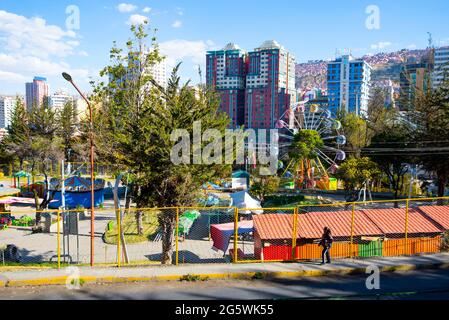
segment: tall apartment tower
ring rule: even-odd
[[[343,109],[350,113],[354,113],[360,116],[365,116],[368,112],[368,107],[370,91],[371,72],[372,70],[371,66],[364,60],[356,60],[350,55],[345,55],[328,63],[327,72],[327,85],[329,101],[329,110],[335,115],[339,110]]]
[[[449,81],[449,46],[443,47],[435,49],[434,70],[432,77],[433,87],[435,89],[441,86],[444,80]]]
[[[68,94],[65,90],[61,89],[53,93],[49,98],[49,106],[55,110],[60,110],[64,108],[65,104],[69,102],[73,102],[73,97]]]
[[[421,62],[415,63],[408,63],[402,67],[400,75],[400,94],[399,109],[403,111],[408,110],[413,107],[413,102],[416,98],[418,93],[422,93],[428,91],[431,84],[432,67],[427,61],[423,60]]]
[[[231,128],[239,127],[245,124],[244,116],[245,112],[245,96],[246,74],[246,52],[235,44],[231,43],[221,50],[207,52],[206,59],[206,84],[215,88],[221,94],[221,102],[220,109],[228,114],[231,120]]]
[[[245,127],[249,128],[270,129],[276,128],[276,123],[288,109],[292,103],[296,102],[297,93],[295,86],[295,58],[282,46],[272,39],[264,42],[261,46],[248,54],[248,68],[246,80],[245,105]]]
[[[49,87],[47,83],[47,79],[43,77],[35,77],[32,83],[26,83],[26,106],[29,111],[34,106],[32,105],[39,106],[49,97]]]
[[[11,123],[11,119],[13,111],[15,107],[16,101],[16,99],[11,97],[0,97],[0,129],[7,129]]]

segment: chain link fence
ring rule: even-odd
[[[230,252],[230,256],[232,260],[240,263],[251,262],[264,262],[287,261],[291,261],[294,253],[293,248],[295,240],[294,234],[295,230],[295,214],[296,210],[293,208],[269,208],[257,209],[246,208],[237,210],[237,226],[233,236],[234,244]]]
[[[113,209],[95,209],[95,217],[91,220],[90,209],[63,211],[56,210],[40,212],[42,232],[34,234],[36,212],[24,208],[16,212],[1,212],[0,217],[0,265],[36,265],[56,267],[62,264],[95,265],[131,265],[225,263],[275,262],[280,261],[321,262],[323,247],[319,245],[325,227],[330,229],[334,240],[330,252],[331,259],[355,259],[432,254],[449,250],[449,198],[393,201],[375,201],[363,203],[343,203],[299,206],[292,208],[236,208],[232,207],[141,209],[122,210],[120,214]],[[90,237],[92,225],[94,229],[94,238]],[[17,249],[16,253],[11,251],[13,247]]]
[[[0,215],[0,266],[49,266],[58,267],[58,241],[59,239],[58,232],[61,228],[61,223],[57,223],[60,216],[58,211],[40,211],[12,213],[4,210]],[[40,219],[40,231],[36,232],[36,219]]]

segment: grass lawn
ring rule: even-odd
[[[125,240],[127,244],[134,244],[146,242],[150,240],[157,232],[159,227],[157,216],[157,212],[149,214],[149,213],[143,215],[143,224],[144,232],[142,236],[139,236],[137,232],[137,225],[135,217],[133,214],[125,217],[122,223],[123,233],[124,231]],[[116,223],[113,220],[113,227],[109,230],[106,231],[104,239],[107,244],[117,244],[117,236],[118,232]]]

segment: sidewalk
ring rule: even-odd
[[[334,275],[365,273],[368,265],[375,265],[383,272],[388,272],[438,268],[449,268],[449,253],[441,253],[441,254],[406,257],[376,258],[360,260],[339,260],[330,265],[321,265],[314,263],[276,263],[254,264],[206,264],[171,266],[166,266],[107,268],[95,268],[83,267],[79,268],[79,277],[86,283],[100,283],[152,281],[179,281],[183,276],[194,275],[203,280],[210,279],[226,279],[233,278],[237,279],[266,278],[304,277]],[[67,278],[75,271],[63,269],[59,270],[50,269],[11,271],[4,272],[0,271],[0,287],[6,287],[56,285],[66,285]]]

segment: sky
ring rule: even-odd
[[[62,88],[71,91],[60,75],[63,71],[70,72],[83,91],[90,92],[89,80],[99,80],[98,72],[109,63],[109,51],[114,41],[123,46],[131,36],[130,25],[148,19],[150,28],[157,28],[157,37],[162,53],[167,56],[167,63],[169,68],[182,61],[180,73],[184,81],[191,79],[193,83],[199,83],[198,66],[205,70],[205,55],[207,50],[220,49],[232,41],[249,52],[267,40],[275,39],[296,57],[297,62],[335,58],[336,52],[350,51],[356,56],[384,51],[388,52],[406,48],[426,48],[428,41],[427,32],[431,32],[436,46],[449,45],[449,1],[445,0],[338,0],[305,1],[301,0],[228,0],[224,1],[206,0],[39,0],[0,0],[0,94],[24,94],[25,84],[35,76],[47,76],[51,93]]]

